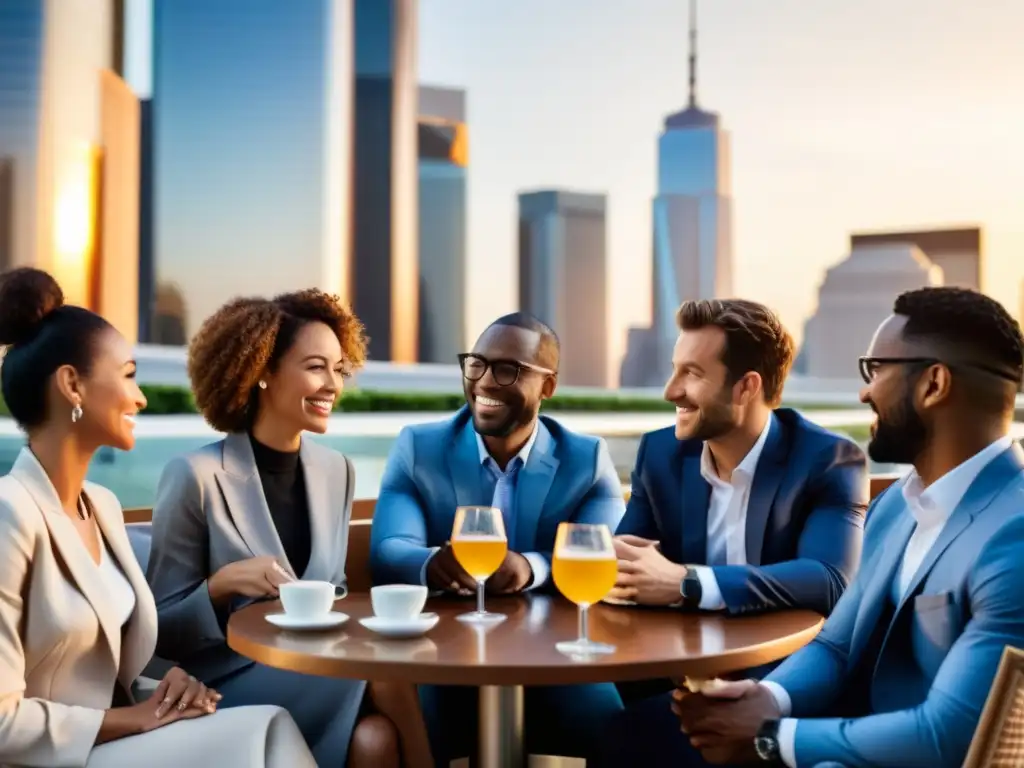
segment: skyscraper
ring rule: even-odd
[[[232,297],[315,287],[349,297],[348,271],[351,227],[352,51],[352,0],[175,0],[153,4],[152,193],[154,197],[154,269],[151,295],[159,311],[173,311],[173,316],[153,318],[154,341],[172,342],[193,334],[203,319]],[[170,328],[163,339],[155,331]]]
[[[0,163],[4,164],[2,230],[3,266],[36,266],[50,271],[59,281],[68,301],[103,313],[129,338],[135,339],[137,317],[133,292],[121,296],[124,284],[133,282],[138,257],[132,235],[137,221],[137,181],[129,170],[138,154],[136,101],[119,77],[121,0],[6,0],[0,4]]]
[[[663,384],[665,365],[678,332],[675,323],[676,309],[685,300],[730,297],[733,290],[732,208],[729,138],[717,114],[699,108],[697,100],[697,43],[696,0],[690,0],[689,96],[687,107],[666,117],[663,131],[658,140],[658,191],[653,203],[653,226],[652,325],[648,333],[636,328],[630,333],[630,346],[623,364],[622,384],[635,386]]]
[[[850,249],[868,245],[899,244],[914,245],[925,253],[928,259],[941,268],[944,275],[945,285],[968,288],[981,292],[984,257],[982,231],[980,227],[953,227],[927,230],[866,232],[850,234]]]
[[[465,90],[420,86],[419,94],[418,154],[419,158],[418,235],[419,270],[419,362],[453,363],[466,344],[466,209],[468,150],[468,129],[466,123]]]
[[[365,324],[370,338],[369,355],[372,359],[413,362],[418,354],[419,287],[417,217],[418,168],[417,155],[417,44],[418,4],[416,0],[355,0],[355,133],[354,242],[352,270],[352,296],[355,310]]]
[[[519,308],[535,315],[554,329],[561,339],[560,381],[569,385],[603,387],[608,386],[608,322],[606,230],[606,196],[556,190],[546,190],[519,194]]]

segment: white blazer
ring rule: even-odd
[[[274,708],[242,708],[175,724],[96,747],[95,741],[106,710],[112,706],[116,683],[130,696],[131,686],[151,658],[156,644],[157,618],[153,597],[129,543],[119,502],[109,490],[88,482],[84,488],[104,540],[136,594],[135,608],[123,628],[114,607],[106,598],[104,582],[73,524],[62,509],[57,493],[35,455],[23,448],[9,475],[0,478],[0,765],[49,766],[181,765],[189,760],[218,758],[218,765],[261,766],[272,764],[274,752],[288,747],[287,765],[315,765],[288,714]],[[230,744],[234,722],[243,738],[258,737],[252,751],[238,742],[222,756],[212,747],[217,735]],[[277,744],[267,745],[268,730],[277,737]],[[158,751],[160,742],[173,750]],[[205,734],[198,744],[193,736]]]

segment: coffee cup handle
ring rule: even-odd
[[[347,597],[349,591],[346,582],[341,584],[335,584],[335,599],[341,599]]]

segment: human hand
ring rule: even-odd
[[[670,562],[660,551],[658,542],[630,535],[624,535],[612,539],[618,561],[618,575],[615,586],[608,596],[620,600],[630,600],[643,605],[671,605],[680,601],[680,586],[687,571],[686,567]]]
[[[217,691],[208,688],[201,682],[178,667],[172,667],[161,681],[148,701],[158,702],[155,713],[157,719],[161,719],[172,710],[182,714],[191,708],[203,710],[205,714],[212,714],[222,697]]]
[[[499,568],[486,582],[486,589],[488,593],[498,595],[514,594],[522,591],[530,584],[533,578],[532,566],[526,557],[521,554],[512,551],[508,551],[503,562]]]
[[[679,688],[673,694],[672,709],[680,720],[681,730],[689,736],[692,745],[700,751],[707,762],[720,765],[743,764],[758,761],[754,746],[755,737],[765,721],[782,717],[775,699],[766,687],[750,679],[738,681],[705,681],[700,685],[701,693],[692,693],[685,688]]]
[[[426,573],[427,583],[430,588],[436,590],[450,591],[465,595],[475,594],[476,582],[458,562],[450,542],[446,542],[429,560]]]
[[[208,581],[208,588],[213,602],[221,602],[238,595],[251,598],[278,598],[278,587],[295,579],[282,567],[275,557],[263,556],[237,561],[224,566],[215,573]]]
[[[192,719],[214,713],[222,696],[179,668],[172,668],[148,699],[130,706],[113,708],[105,712],[97,738],[96,743],[101,744],[128,736],[144,733],[180,720]]]

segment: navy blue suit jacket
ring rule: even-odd
[[[869,495],[869,478],[864,452],[850,440],[815,425],[795,411],[783,408],[775,411],[776,422],[770,430],[756,468],[747,510],[746,533],[747,565],[714,566],[713,570],[729,614],[777,609],[806,608],[828,616],[857,571],[860,561],[865,514]],[[710,486],[700,473],[703,440],[677,440],[671,427],[643,435],[632,477],[632,494],[617,532],[659,540],[664,556],[679,564],[705,565]]]

